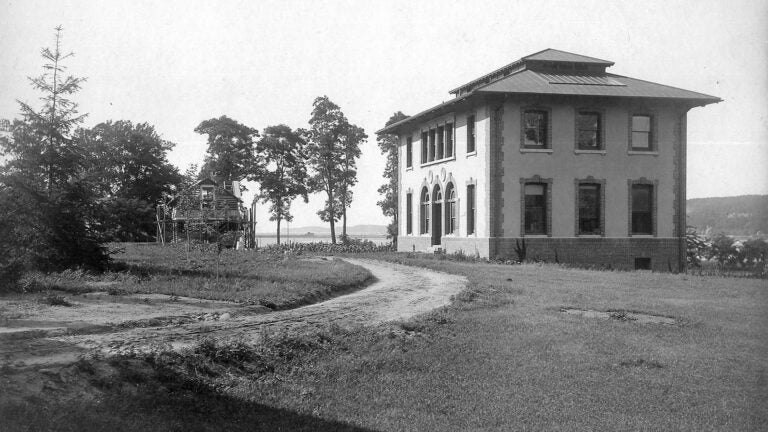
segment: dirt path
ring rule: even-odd
[[[103,331],[87,334],[36,337],[32,336],[3,340],[0,344],[0,361],[14,366],[49,365],[73,362],[82,353],[92,350],[113,354],[134,350],[143,350],[153,346],[167,346],[178,348],[189,345],[207,335],[219,338],[240,337],[256,342],[266,333],[280,331],[298,331],[334,323],[345,327],[374,324],[408,318],[448,304],[451,298],[465,287],[466,278],[419,268],[372,260],[344,258],[348,262],[365,267],[378,280],[362,290],[325,301],[291,310],[264,313],[235,307],[214,311],[211,315],[214,319],[189,323],[177,320],[168,321],[171,325],[155,327],[129,328],[119,331]]]

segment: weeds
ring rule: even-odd
[[[68,299],[61,295],[53,293],[47,293],[40,297],[39,302],[51,306],[60,306],[69,307],[74,306]]]

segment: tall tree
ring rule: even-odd
[[[347,124],[346,130],[341,137],[342,157],[341,172],[338,197],[341,202],[342,218],[342,239],[347,240],[347,209],[351,204],[353,194],[352,187],[358,183],[356,162],[361,154],[360,145],[366,141],[367,136],[362,128],[352,124]]]
[[[304,148],[306,144],[299,131],[295,131],[283,124],[275,126],[270,126],[264,129],[261,139],[257,142],[256,149],[257,153],[263,160],[264,165],[253,172],[251,179],[259,182],[260,190],[257,197],[262,203],[270,203],[270,220],[276,221],[277,243],[281,243],[281,220],[290,221],[294,219],[290,212],[291,202],[300,195],[306,203],[308,201],[307,172],[305,161]]]
[[[335,224],[344,213],[344,209],[350,198],[347,193],[356,175],[349,167],[354,168],[354,152],[346,143],[352,143],[356,135],[340,108],[326,96],[315,98],[309,123],[307,152],[308,164],[312,169],[312,174],[310,178],[310,187],[312,192],[325,192],[326,200],[324,208],[317,212],[321,219],[330,224],[332,243],[336,243]],[[348,160],[346,154],[352,155]]]
[[[102,220],[108,239],[112,241],[146,241],[151,239],[155,232],[155,220],[156,206],[180,188],[183,179],[176,168],[167,161],[167,152],[173,148],[174,144],[161,138],[152,126],[146,123],[136,124],[123,120],[115,122],[109,121],[97,125],[90,129],[80,129],[77,135],[92,162],[88,166],[88,175],[98,191],[105,210]]]
[[[380,206],[384,215],[394,218],[387,228],[388,235],[392,240],[396,248],[398,232],[398,146],[399,148],[398,136],[394,134],[382,134],[377,137],[377,142],[382,154],[386,156],[386,162],[383,175],[387,182],[378,188],[378,192],[384,197],[376,204]],[[408,117],[408,116],[399,111],[392,115],[386,123],[386,126],[393,124]]]
[[[203,170],[209,170],[217,178],[228,181],[239,181],[246,177],[252,170],[252,166],[256,163],[254,151],[254,141],[259,135],[257,130],[242,124],[226,116],[203,121],[195,128],[195,132],[208,135],[208,147],[204,163]]]
[[[167,154],[176,145],[161,138],[152,125],[146,123],[134,124],[130,121],[121,120],[103,122],[90,129],[78,130],[78,137],[94,162],[89,167],[89,172],[97,181],[104,197],[118,197],[143,200],[148,203],[157,203],[177,190],[182,180],[177,168],[168,162]]]
[[[77,104],[68,98],[78,91],[85,79],[65,75],[66,69],[62,62],[73,55],[63,53],[61,47],[61,27],[56,27],[54,49],[46,48],[41,51],[44,73],[38,77],[29,79],[33,87],[41,92],[42,109],[36,110],[29,104],[19,101],[22,119],[14,121],[11,138],[0,140],[0,152],[7,158],[0,171],[0,188],[3,192],[3,201],[18,208],[18,214],[25,214],[23,223],[32,229],[14,230],[31,236],[24,241],[29,246],[25,253],[25,265],[45,270],[54,270],[76,265],[99,269],[107,262],[108,256],[101,244],[99,210],[93,186],[82,173],[87,156],[77,140],[71,138],[71,133],[75,126],[83,121],[84,116],[78,113]]]

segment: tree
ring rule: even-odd
[[[306,148],[308,164],[312,169],[309,185],[312,192],[326,192],[326,199],[324,208],[317,212],[322,221],[329,222],[330,226],[332,243],[336,244],[335,224],[342,215],[344,206],[347,202],[347,197],[341,199],[338,195],[343,189],[342,185],[349,180],[344,178],[345,149],[343,143],[350,127],[349,123],[339,107],[326,96],[322,96],[315,99],[307,133],[308,137],[308,143]]]
[[[111,241],[148,241],[155,235],[156,206],[179,190],[183,180],[177,169],[167,161],[167,152],[173,148],[174,144],[161,138],[152,126],[146,123],[136,124],[122,120],[116,122],[108,121],[97,125],[90,129],[82,129],[77,132],[78,139],[91,160],[87,167],[89,179],[95,185],[104,208],[102,222],[106,238]]]
[[[168,162],[167,154],[176,144],[162,139],[152,126],[147,123],[134,124],[130,121],[121,120],[115,122],[109,121],[98,124],[92,128],[78,131],[79,138],[93,161],[89,167],[89,175],[100,184],[100,193],[106,198],[117,197],[142,200],[149,203],[157,203],[177,191],[182,181],[177,168]]]
[[[387,226],[388,237],[392,238],[393,244],[396,248],[397,243],[398,229],[398,149],[399,146],[398,136],[394,134],[382,134],[377,137],[377,142],[382,154],[386,156],[386,162],[383,175],[388,181],[376,190],[384,197],[376,203],[381,207],[382,211],[385,216],[392,217],[392,222]],[[386,123],[386,126],[393,124],[408,117],[408,116],[399,111],[392,115]]]
[[[56,27],[54,49],[45,48],[41,51],[44,73],[38,77],[29,79],[33,87],[41,92],[42,107],[38,112],[30,105],[19,101],[22,119],[13,122],[11,139],[4,139],[0,142],[1,152],[7,159],[0,172],[0,187],[3,191],[3,200],[12,204],[24,218],[10,218],[16,223],[23,223],[23,227],[10,228],[13,232],[26,236],[22,241],[28,246],[25,255],[25,266],[46,270],[55,270],[72,266],[83,266],[101,270],[108,260],[105,248],[101,246],[99,211],[93,184],[83,175],[87,157],[78,140],[70,138],[74,127],[83,121],[84,116],[78,113],[77,104],[68,98],[78,91],[85,79],[64,75],[66,69],[62,62],[73,54],[64,54],[61,49],[61,27]]]
[[[352,187],[358,182],[357,177],[356,160],[361,156],[360,144],[365,142],[367,136],[362,128],[352,124],[347,124],[346,130],[341,137],[342,158],[341,165],[341,173],[339,181],[339,190],[337,194],[340,201],[342,214],[342,237],[343,241],[347,241],[347,209],[351,204],[353,194]]]
[[[737,252],[734,246],[734,239],[723,233],[718,233],[711,239],[710,258],[714,258],[722,265],[732,265],[736,263],[737,259]]]
[[[208,135],[208,147],[202,170],[209,172],[219,179],[227,181],[238,181],[246,177],[256,162],[254,152],[254,139],[259,136],[257,130],[242,124],[226,116],[203,121],[195,128],[195,132]]]
[[[260,184],[260,192],[256,197],[264,203],[270,203],[270,220],[276,221],[277,229],[277,243],[280,244],[281,220],[291,221],[293,217],[290,212],[291,202],[298,196],[303,197],[304,201],[308,202],[307,172],[303,150],[306,144],[300,133],[293,131],[289,126],[282,125],[270,126],[263,130],[263,135],[256,145],[257,154],[263,159],[264,166],[254,170],[250,178]]]

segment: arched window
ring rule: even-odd
[[[446,188],[446,197],[445,220],[446,218],[445,226],[445,230],[446,234],[454,234],[457,228],[456,221],[457,212],[456,208],[457,202],[455,189],[452,183],[449,183]]]
[[[430,202],[429,193],[427,187],[423,187],[421,195],[420,212],[420,233],[425,234],[429,233],[429,224],[430,220],[429,215],[429,206]]]

